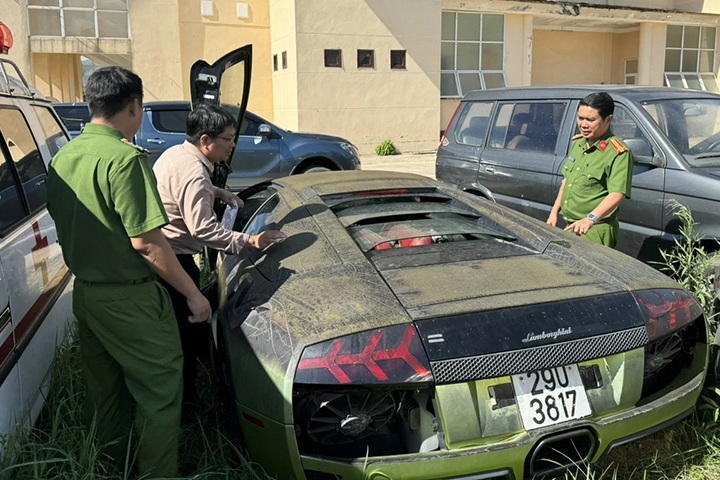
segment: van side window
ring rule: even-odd
[[[553,153],[558,139],[558,128],[566,111],[567,103],[563,102],[553,103],[539,102],[519,103],[508,103],[501,105],[491,132],[490,146],[496,148],[503,148],[513,150],[547,153]]]
[[[9,161],[5,156],[5,152],[0,155],[0,231],[4,231],[8,227],[23,218],[25,214],[18,188]]]
[[[455,129],[456,135],[456,143],[475,146],[482,146],[486,137],[488,127],[493,104],[495,102],[473,102],[469,104],[458,123],[459,127]]]
[[[239,134],[241,136],[256,136],[258,133],[259,123],[251,119],[244,115],[241,126]]]
[[[46,181],[47,173],[45,165],[31,132],[21,112],[14,109],[0,109],[0,129],[2,133],[5,146],[9,152],[23,187],[31,212],[43,207],[46,203]]]
[[[39,106],[32,106],[39,120],[46,139],[46,144],[51,156],[54,156],[59,150],[63,146],[69,141],[55,117],[52,113],[50,108]]]
[[[653,155],[652,145],[648,138],[642,131],[635,119],[624,106],[616,103],[610,128],[614,135],[620,138],[631,150],[636,161],[645,158],[649,160]],[[577,125],[575,127],[575,135],[579,132]]]

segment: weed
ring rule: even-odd
[[[391,139],[386,139],[378,145],[375,149],[375,153],[380,156],[395,155],[400,153],[393,143]]]

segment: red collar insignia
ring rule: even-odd
[[[598,150],[602,152],[606,149],[608,142],[604,140],[600,142],[598,146]]]

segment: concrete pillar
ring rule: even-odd
[[[664,83],[664,69],[666,37],[666,24],[645,22],[640,24],[638,67],[638,72],[637,85],[645,85],[662,86]]]

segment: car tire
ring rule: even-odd
[[[301,173],[305,174],[306,173],[315,173],[328,172],[332,170],[328,168],[320,166],[314,166],[306,169],[301,172]]]

